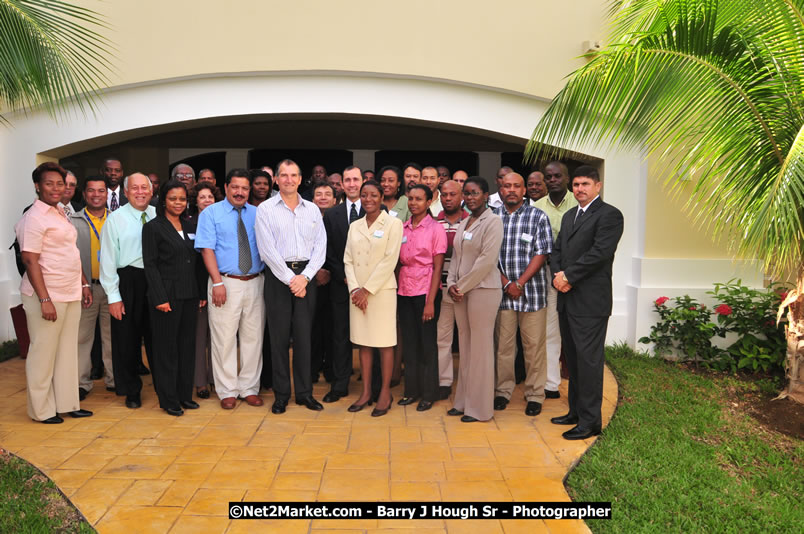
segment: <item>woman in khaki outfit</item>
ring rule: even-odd
[[[381,211],[383,195],[381,187],[375,180],[368,180],[361,187],[361,206],[366,216],[350,224],[344,256],[344,267],[351,298],[350,313],[350,340],[360,346],[359,350],[363,391],[359,400],[348,409],[352,412],[360,411],[371,402],[372,348],[380,348],[382,373],[382,387],[372,416],[385,415],[391,406],[390,384],[393,365],[393,347],[397,344],[396,325],[397,282],[394,273],[398,261],[403,232],[402,221]]]
[[[494,379],[494,358],[493,335],[495,321],[502,295],[502,288],[500,274],[497,268],[499,253],[503,238],[503,227],[501,219],[487,208],[488,185],[484,178],[475,176],[467,179],[463,188],[463,197],[472,215],[462,221],[458,228],[454,239],[453,250],[447,281],[448,293],[455,303],[455,315],[458,327],[460,356],[458,378],[453,408],[448,411],[448,415],[462,415],[461,422],[487,421],[493,416]]]

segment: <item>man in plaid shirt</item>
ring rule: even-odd
[[[545,397],[544,388],[546,380],[546,313],[547,279],[544,267],[547,257],[552,251],[552,232],[549,219],[543,211],[530,206],[526,199],[526,184],[522,176],[516,173],[509,173],[503,178],[499,194],[504,204],[493,211],[502,219],[504,234],[498,265],[503,285],[503,298],[501,302],[495,332],[497,343],[496,368],[496,383],[494,405],[495,410],[504,410],[509,401],[515,386],[514,366],[516,350],[516,333],[519,326],[523,345],[526,373],[524,391],[527,402],[525,413],[529,416],[539,415]]]

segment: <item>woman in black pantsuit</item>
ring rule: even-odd
[[[200,406],[192,400],[195,359],[195,342],[200,290],[198,280],[198,255],[194,247],[195,223],[181,218],[187,206],[187,189],[180,181],[171,180],[161,187],[156,218],[144,225],[142,240],[144,269],[148,284],[148,294],[154,351],[155,376],[160,377],[155,386],[161,407],[170,415],[179,416],[184,413],[182,408],[195,409]]]

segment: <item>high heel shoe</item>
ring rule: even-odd
[[[393,397],[391,396],[390,400],[387,407],[383,409],[378,408],[380,407],[375,407],[372,412],[371,415],[373,417],[378,417],[386,415],[390,409],[393,403]]]
[[[348,412],[349,412],[355,413],[353,412],[358,412],[364,409],[367,405],[371,406],[373,402],[373,401],[372,397],[370,399],[362,404],[359,404],[355,403],[350,406],[349,405]]]

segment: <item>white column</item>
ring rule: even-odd
[[[484,152],[478,151],[478,171],[479,175],[487,179],[489,183],[490,191],[496,192],[496,173],[501,165],[501,152]]]
[[[232,169],[239,168],[248,169],[248,153],[250,149],[245,148],[243,149],[227,149],[225,159],[226,170],[227,172]]]

